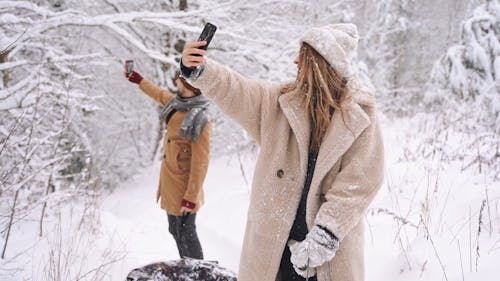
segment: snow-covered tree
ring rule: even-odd
[[[173,54],[168,56],[146,47],[148,38],[119,37],[115,40],[103,41],[92,36],[103,35],[102,30],[91,30],[97,26],[109,30],[108,35],[121,32],[121,28],[113,25],[106,17],[96,18],[84,12],[65,8],[68,1],[51,1],[37,5],[29,1],[1,1],[0,6],[0,42],[1,60],[0,117],[3,121],[0,127],[0,167],[2,228],[4,238],[2,256],[5,257],[11,226],[35,212],[38,216],[40,236],[44,231],[44,217],[58,204],[73,198],[82,198],[127,177],[139,165],[150,162],[156,147],[155,128],[159,121],[153,114],[147,116],[141,106],[147,104],[136,94],[124,100],[122,91],[126,84],[112,81],[124,81],[121,75],[119,49],[114,49],[113,44],[134,46],[150,56],[164,62],[176,63]],[[116,72],[106,72],[111,64],[117,65]],[[110,81],[105,79],[110,73],[117,76]],[[153,109],[151,102],[148,107]]]
[[[365,11],[365,20],[369,22],[361,41],[362,50],[361,58],[365,61],[370,73],[370,77],[377,91],[383,110],[387,112],[403,113],[408,112],[411,105],[409,102],[414,94],[413,90],[407,87],[403,76],[409,68],[407,60],[410,54],[408,48],[412,42],[409,35],[418,24],[411,20],[411,11],[414,7],[415,1],[411,0],[393,0],[373,1],[373,0],[366,4],[370,8]]]
[[[92,196],[128,177],[140,166],[150,164],[160,147],[163,135],[156,111],[158,107],[124,79],[122,73],[122,61],[129,58],[136,60],[136,69],[146,77],[163,87],[173,88],[172,79],[184,41],[196,39],[206,21],[214,22],[219,28],[211,46],[211,56],[228,64],[245,75],[277,82],[293,78],[296,71],[293,60],[299,49],[298,38],[310,26],[340,21],[351,14],[342,1],[330,2],[284,1],[265,0],[245,2],[231,0],[225,1],[139,1],[107,0],[103,1],[51,0],[33,1],[0,1],[0,120],[0,201],[3,255],[8,253],[8,241],[12,226],[26,218],[39,221],[39,234],[43,235],[45,217],[58,210],[55,206],[70,199]],[[235,139],[246,141],[243,147],[250,143],[239,128],[219,114],[214,114],[216,129],[233,136],[232,140],[215,135],[214,152],[232,151],[242,148]]]

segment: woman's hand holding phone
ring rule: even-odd
[[[143,77],[137,72],[133,70],[133,62],[132,60],[128,60],[124,62],[124,69],[123,73],[126,79],[133,83],[138,84],[143,80]]]
[[[205,64],[205,61],[204,56],[207,55],[207,51],[199,48],[200,47],[204,46],[208,43],[205,41],[197,41],[193,42],[189,42],[185,44],[182,54],[182,64],[187,67],[196,67],[201,66]]]
[[[216,31],[217,27],[211,23],[207,22],[204,27],[201,33],[196,42],[190,42],[185,45],[182,54],[181,67],[182,73],[188,77],[194,77],[195,80],[200,74],[203,70],[203,66],[205,65],[205,61],[204,57],[207,53],[208,46],[213,38]]]

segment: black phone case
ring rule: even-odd
[[[205,27],[204,28],[197,41],[207,41],[207,44],[204,46],[198,48],[202,49],[207,50],[208,46],[210,43],[217,29],[218,28],[214,25],[210,23],[206,23]]]

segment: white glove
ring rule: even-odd
[[[296,272],[303,277],[312,277],[310,269],[314,269],[314,275],[315,273],[315,268],[332,259],[339,248],[339,242],[337,238],[326,230],[319,226],[315,225],[306,236],[304,240],[300,242],[290,240],[288,244],[291,252],[291,262],[293,265]]]

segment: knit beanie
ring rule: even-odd
[[[343,76],[347,77],[352,76],[351,61],[356,51],[359,37],[356,25],[349,23],[342,23],[338,24],[332,24],[321,27],[315,27],[310,29],[304,34],[300,40],[301,43],[307,43],[326,59],[333,68],[340,72]]]

